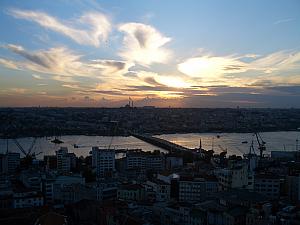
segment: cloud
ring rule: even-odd
[[[190,58],[181,63],[177,66],[178,70],[183,73],[192,77],[198,77],[202,78],[213,77],[218,77],[224,74],[229,73],[238,73],[247,71],[246,67],[247,65],[243,62],[237,59],[230,56],[223,57],[219,57],[204,56],[200,57]]]
[[[15,62],[14,61],[2,58],[0,58],[0,64],[7,68],[12,69],[19,69]]]
[[[15,63],[19,68],[21,67],[25,69],[38,72],[54,74],[58,75],[73,76],[80,75],[84,76],[85,72],[83,68],[83,64],[79,60],[81,56],[76,54],[64,47],[52,48],[47,50],[29,51],[25,49],[21,46],[9,44],[6,48],[19,55],[26,59],[28,61],[22,62],[16,61]]]
[[[279,51],[270,54],[264,57],[259,58],[249,63],[249,69],[256,70],[260,70],[266,73],[271,73],[275,71],[289,70],[292,69],[299,68],[300,56],[300,52],[290,51]]]
[[[43,79],[41,76],[36,74],[32,74],[32,77],[36,79]]]
[[[99,60],[92,60],[90,64],[89,62],[89,66],[100,70],[105,74],[113,74],[118,73],[120,74],[127,73],[129,68],[130,68],[135,65],[134,64],[123,61],[109,60],[101,60],[97,59]]]
[[[97,78],[97,79],[101,78],[105,76],[119,76],[128,72],[128,69],[134,65],[133,63],[128,63],[124,61],[110,60],[103,60],[97,59],[89,61],[83,61],[82,56],[77,54],[70,50],[64,47],[51,48],[46,50],[29,51],[18,45],[9,44],[4,47],[8,49],[18,55],[27,60],[23,61],[11,61],[4,59],[2,64],[11,68],[16,69],[20,69],[49,74],[51,75],[53,79],[60,81],[69,82],[75,82],[74,78],[79,77]],[[39,75],[33,74],[32,76],[37,79],[43,78]]]
[[[276,25],[283,23],[286,23],[294,20],[294,18],[285,18],[287,19],[283,19],[275,21],[273,24]]]
[[[241,86],[264,83],[267,79],[268,83],[272,82],[272,84],[281,83],[292,83],[299,82],[299,76],[297,79],[297,75],[292,76],[290,73],[298,73],[300,68],[300,52],[294,51],[279,51],[262,56],[250,54],[239,56],[212,56],[208,54],[192,58],[187,59],[177,65],[178,70],[194,79],[200,79],[199,81],[203,85],[217,85],[221,84],[226,85]]]
[[[149,25],[147,25],[140,23],[126,23],[119,26],[119,31],[124,32],[125,36],[123,42],[124,48],[118,53],[121,57],[129,61],[135,62],[145,66],[148,66],[154,63],[165,63],[170,59],[171,55],[171,51],[164,47],[164,45],[171,41],[171,38],[167,37],[163,35],[153,27]]]
[[[62,34],[70,38],[79,44],[86,45],[90,45],[98,47],[106,41],[111,30],[111,24],[107,16],[101,13],[97,12],[89,12],[84,14],[79,18],[75,20],[71,21],[63,21],[49,15],[43,12],[36,11],[15,9],[10,9],[8,13],[18,19],[23,19],[34,22],[45,28]],[[88,27],[85,29],[79,28],[83,26]]]
[[[10,88],[9,91],[10,91],[17,94],[25,94],[28,90],[24,88]]]
[[[78,85],[74,84],[63,84],[62,87],[64,87],[74,89],[79,89],[80,87]]]

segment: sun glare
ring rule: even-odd
[[[156,79],[156,81],[160,83],[169,87],[180,88],[185,88],[189,87],[189,84],[181,78],[177,77],[167,76],[158,76]]]

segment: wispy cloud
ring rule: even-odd
[[[171,51],[163,46],[172,40],[168,37],[167,37],[162,34],[152,26],[139,23],[127,23],[119,26],[119,30],[125,33],[125,38],[124,36],[123,42],[124,48],[118,53],[121,57],[129,61],[135,62],[145,66],[148,66],[154,63],[163,63],[167,62],[171,55]]]
[[[105,15],[101,13],[97,12],[89,12],[82,15],[81,17],[74,20],[65,21],[58,19],[43,12],[27,10],[15,9],[11,9],[7,12],[16,18],[23,19],[34,22],[45,28],[62,34],[72,39],[76,42],[80,44],[87,45],[91,45],[97,47],[106,41],[111,30],[111,24],[109,18]],[[84,29],[80,28],[83,26],[87,27]]]
[[[283,23],[286,23],[294,20],[294,18],[285,18],[287,19],[283,19],[275,21],[273,24],[276,25]]]
[[[79,89],[80,87],[78,85],[74,84],[63,84],[62,87],[64,87],[74,89]]]
[[[105,76],[119,76],[123,74],[128,72],[128,69],[134,64],[123,61],[111,60],[103,60],[97,59],[89,61],[83,61],[81,55],[77,54],[65,47],[51,48],[47,50],[30,51],[18,45],[13,45],[11,44],[4,47],[23,57],[26,61],[16,61],[3,59],[0,63],[5,66],[12,69],[20,69],[32,71],[41,73],[45,73],[51,75],[53,79],[61,81],[70,82],[75,82],[74,78],[79,77],[98,78],[102,78]],[[43,78],[39,75],[33,74],[32,76],[36,79],[40,79]]]
[[[14,61],[2,58],[0,58],[0,64],[7,68],[12,69],[18,69],[18,67]]]
[[[134,64],[129,62],[113,60],[101,60],[97,59],[99,60],[92,60],[88,65],[93,68],[95,68],[101,70],[104,74],[109,75],[119,73],[117,74],[122,74],[127,73],[129,68],[130,68],[135,65]]]
[[[293,77],[285,75],[282,73],[292,72],[299,72],[300,66],[300,52],[294,51],[279,51],[264,56],[260,56],[251,54],[251,58],[247,55],[241,56],[218,56],[204,55],[197,57],[187,59],[177,65],[177,69],[181,72],[193,78],[199,78],[201,83],[204,85],[221,84],[236,86],[235,85],[243,86],[256,83],[257,84],[261,83],[266,80],[274,84],[284,80],[288,83],[298,81],[300,80]],[[243,60],[246,58],[250,58],[252,60]]]
[[[32,77],[36,79],[43,79],[41,76],[36,74],[32,74]]]

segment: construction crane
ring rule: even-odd
[[[42,152],[37,153],[37,154],[33,152],[34,153],[31,153],[36,143],[37,139],[36,137],[35,137],[32,142],[28,149],[27,150],[27,151],[24,149],[17,139],[13,139],[14,142],[19,149],[24,155],[27,158],[35,158],[35,156],[41,154]]]
[[[263,152],[266,151],[266,145],[265,147],[266,142],[264,141],[263,140],[261,136],[258,132],[256,132],[253,134],[257,137],[256,138],[258,144],[258,148],[260,152],[260,158],[263,158]]]

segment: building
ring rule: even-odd
[[[138,169],[145,170],[146,168],[146,158],[144,153],[140,151],[138,152],[132,152],[128,151],[126,154],[126,168],[127,170],[134,169]]]
[[[126,169],[130,170],[131,169],[148,170],[157,171],[161,171],[165,168],[164,164],[165,164],[164,160],[164,156],[160,154],[146,153],[147,152],[138,151],[132,152],[128,151],[126,154]]]
[[[65,173],[70,172],[71,168],[71,160],[69,156],[68,158],[68,148],[66,147],[61,147],[57,152],[56,150],[57,166],[57,170],[63,173]]]
[[[101,201],[106,200],[113,200],[117,198],[117,192],[118,190],[117,185],[117,181],[112,179],[108,179],[100,181],[96,184],[97,196],[97,200]]]
[[[259,173],[261,174],[255,174],[254,185],[254,191],[262,194],[272,199],[278,199],[280,196],[280,178],[274,174]]]
[[[146,184],[151,187],[151,192],[152,190],[155,194],[155,200],[158,202],[166,202],[170,201],[171,190],[171,186],[170,183],[165,182],[161,180],[155,179],[157,180],[151,181],[147,181]]]
[[[287,192],[289,200],[293,203],[300,203],[300,175],[296,174],[295,175],[291,175],[287,176]]]
[[[179,183],[179,201],[182,202],[191,202],[200,201],[204,199],[202,198],[209,196],[209,195],[218,191],[218,181],[215,177],[207,178],[199,178],[185,177],[181,177],[178,183]]]
[[[47,170],[48,169],[53,169],[51,170],[57,169],[57,156],[53,155],[47,155],[45,156],[44,157],[44,161],[46,165]]]
[[[22,171],[20,175],[20,179],[26,188],[29,188],[36,191],[42,191],[42,176],[40,172],[33,170],[24,170],[26,171]]]
[[[145,198],[145,189],[142,185],[138,184],[127,184],[129,185],[124,185],[120,186],[118,190],[117,197],[119,200],[132,201],[143,201]]]
[[[14,173],[20,166],[20,153],[10,152],[9,151],[6,155],[1,154],[0,159],[0,172],[7,173]]]
[[[146,158],[146,168],[147,170],[158,171],[162,171],[164,169],[165,165],[165,163],[164,156],[160,154],[155,154],[151,155],[147,155]]]
[[[84,185],[85,183],[85,179],[81,176],[77,175],[73,175],[71,176],[63,176],[51,177],[47,177],[43,183],[43,188],[45,199],[46,204],[51,204],[55,202],[60,202],[62,197],[62,190],[63,190],[65,186],[70,186],[74,184],[79,184]]]
[[[233,188],[253,189],[254,185],[254,174],[248,168],[249,164],[245,161],[231,161],[233,162],[229,162],[229,164],[227,168],[220,169],[216,171],[216,175],[217,175],[219,181],[219,185],[221,190],[227,190]]]
[[[167,156],[169,157],[166,157],[166,169],[167,169],[171,170],[175,168],[182,167],[183,165],[183,161],[182,157],[171,156]]]
[[[13,208],[24,208],[39,207],[44,205],[44,201],[43,197],[41,193],[36,191],[32,191],[28,190],[29,191],[20,191],[14,192],[13,197]]]
[[[115,152],[114,150],[106,149],[100,149],[97,147],[92,147],[92,167],[95,168],[96,168],[96,174],[98,178],[111,177],[112,177],[115,171]]]

